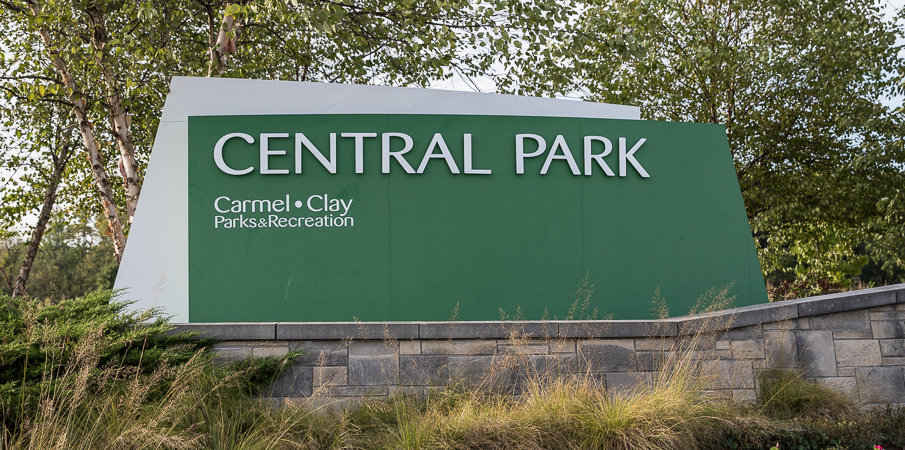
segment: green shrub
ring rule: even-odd
[[[191,359],[201,349],[211,344],[210,340],[189,340],[187,334],[166,334],[171,327],[159,311],[128,312],[129,302],[121,301],[112,290],[95,291],[83,297],[50,304],[34,300],[0,296],[0,409],[8,426],[18,413],[33,410],[38,400],[72,379],[74,365],[85,365],[90,361],[95,369],[117,366],[123,377],[133,371],[148,373],[160,365],[180,365]]]
[[[866,412],[859,412],[844,418],[830,417],[797,419],[789,421],[776,422],[763,420],[733,421],[723,431],[722,445],[713,448],[743,449],[745,450],[766,449],[778,444],[780,449],[870,449],[877,445],[887,449],[896,449],[905,448],[905,408],[888,408]]]
[[[259,432],[262,423],[273,418],[251,395],[270,383],[298,353],[291,353],[283,357],[246,360],[227,365],[211,365],[213,355],[203,351],[214,341],[197,338],[190,333],[170,334],[171,326],[159,311],[129,312],[129,302],[121,301],[113,291],[98,291],[83,297],[52,304],[31,300],[0,297],[0,405],[3,411],[0,426],[0,448],[195,448],[201,445],[218,448],[236,448]]]

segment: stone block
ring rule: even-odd
[[[350,344],[349,353],[348,372],[350,385],[370,386],[395,384],[399,379],[399,361],[398,348],[395,344],[378,341],[354,341]]]
[[[211,349],[214,352],[219,354],[218,359],[227,360],[225,361],[248,358],[252,356],[252,349],[251,342],[246,343],[238,342],[222,342],[214,345]]]
[[[871,323],[873,339],[901,339],[905,338],[905,321],[872,321]]]
[[[831,294],[790,301],[789,302],[798,306],[799,317],[807,317],[840,312],[864,309],[896,303],[896,287],[879,288]]]
[[[900,403],[905,402],[905,371],[900,367],[872,367],[870,368],[855,368],[856,374],[858,392],[861,403]]]
[[[905,357],[882,357],[882,366],[905,366]]]
[[[808,317],[795,319],[764,323],[762,326],[763,330],[805,330],[810,328]]]
[[[730,350],[731,348],[731,341],[725,340],[720,340],[715,343],[715,349],[718,350]]]
[[[800,367],[804,372],[804,377],[830,377],[837,376],[837,367],[835,355],[835,349],[831,331],[819,330],[802,331],[794,331],[795,340],[798,351],[798,363]]]
[[[579,355],[578,360],[582,371],[597,372],[618,372],[635,371],[637,367],[633,340],[615,340],[593,339],[579,343]]]
[[[352,341],[349,346],[349,354],[350,358],[355,357],[361,357],[397,355],[399,354],[398,343],[393,342],[369,340],[370,341]]]
[[[798,362],[798,352],[796,344],[795,331],[783,330],[771,330],[764,332],[764,343],[766,363],[766,368],[793,368],[797,366]]]
[[[490,374],[493,369],[494,356],[450,356],[448,359],[448,373],[452,384],[462,383],[471,384],[478,384],[485,380]]]
[[[881,364],[880,346],[877,340],[869,339],[871,340],[839,340],[834,343],[835,347],[837,366],[854,367],[877,366]]]
[[[905,339],[881,339],[879,342],[881,355],[887,357],[905,357]]]
[[[738,341],[745,341],[759,339],[763,339],[763,328],[759,323],[758,325],[754,325],[730,329],[719,339]]]
[[[675,352],[679,358],[689,358],[694,361],[705,360],[732,359],[732,355],[731,351],[711,349],[706,349],[702,350],[686,350],[678,352]]]
[[[388,395],[388,386],[334,386],[332,387],[324,387],[318,391],[323,395],[329,397],[384,397]]]
[[[765,358],[764,345],[764,339],[757,339],[755,340],[730,341],[730,347],[732,358],[739,360],[754,359],[761,359]]]
[[[407,397],[421,399],[430,394],[430,388],[423,386],[389,386],[388,391],[389,396],[399,395]]]
[[[580,320],[572,321],[558,321],[558,336],[564,338],[644,338],[669,337],[676,336],[677,330],[677,322],[671,319],[664,320],[626,320],[584,321]]]
[[[421,352],[425,355],[491,355],[497,352],[497,344],[495,340],[461,339],[456,340],[424,340],[421,344]]]
[[[576,340],[570,339],[554,339],[549,342],[549,349],[551,353],[575,353],[577,348]]]
[[[399,348],[399,353],[402,355],[416,355],[421,354],[421,340],[403,340],[398,342]]]
[[[871,321],[905,321],[905,311],[889,311],[885,312],[871,312],[869,315]]]
[[[309,341],[289,341],[289,346],[290,350],[303,352],[302,356],[297,359],[295,363],[305,365],[316,366],[336,366],[348,364],[348,347],[349,341],[332,340],[318,341]]]
[[[583,347],[592,347],[602,345],[612,345],[635,351],[635,339],[583,339],[578,341],[578,346],[579,350]]]
[[[676,353],[672,352],[650,351],[640,351],[635,353],[636,364],[639,371],[658,371],[664,368],[668,368],[675,360],[674,358],[677,358]]]
[[[395,340],[408,339],[415,339],[419,337],[419,324],[411,322],[305,322],[301,323],[276,323],[276,338],[292,340],[329,340],[362,339]]]
[[[639,351],[665,351],[672,350],[676,343],[674,338],[640,338],[635,340],[635,349]]]
[[[688,335],[677,338],[676,343],[676,349],[681,350],[715,350],[718,337],[719,337],[717,333],[701,333],[703,334],[692,335]]]
[[[851,330],[833,331],[833,335],[834,339],[838,340],[847,339],[872,339],[872,331],[868,329],[869,330]]]
[[[535,355],[538,354],[547,354],[550,348],[545,344],[530,344],[512,343],[512,341],[499,341],[497,345],[498,352],[505,354],[520,354],[524,355],[531,354]]]
[[[306,366],[294,365],[284,372],[266,391],[269,397],[306,397],[312,395],[313,381],[313,374],[312,367]]]
[[[577,360],[575,354],[557,354],[555,355],[523,355],[517,358],[504,356],[498,356],[494,362],[493,377],[488,378],[489,383],[484,384],[499,388],[503,388],[515,394],[523,394],[533,387],[542,387],[552,380],[571,377],[577,373]]]
[[[747,403],[752,403],[756,402],[757,398],[756,394],[756,390],[752,389],[732,389],[732,398],[737,401]]]
[[[841,367],[837,369],[837,375],[840,377],[854,377],[855,375],[855,369],[851,367]]]
[[[853,367],[838,367],[840,368],[836,369],[836,374],[840,376],[841,377],[851,377],[855,376],[855,368]]]
[[[652,372],[617,372],[615,373],[605,373],[606,390],[611,394],[619,395],[628,393],[637,387],[642,384],[652,384],[654,377]]]
[[[709,398],[716,399],[732,399],[732,390],[720,390],[710,389],[708,390],[701,390],[701,393],[705,396]]]
[[[635,367],[642,371],[654,371],[661,366],[660,365],[665,358],[662,354],[663,352],[641,351],[635,353],[634,357],[635,359]]]
[[[556,337],[559,330],[557,323],[547,321],[458,321],[454,322],[420,322],[420,338],[425,339],[506,339],[514,337],[526,337],[549,338]]]
[[[770,364],[766,361],[768,360],[765,359],[761,360],[752,360],[752,365],[754,370],[757,372],[762,370],[775,368],[776,367]]]
[[[399,356],[400,374],[400,384],[422,386],[446,384],[449,380],[449,373],[448,356],[444,355],[437,355],[433,356]]]
[[[738,361],[715,360],[701,362],[698,371],[701,378],[705,383],[708,389],[754,389],[755,384],[753,366],[751,361]]]
[[[318,367],[313,367],[313,387],[330,386],[343,386],[348,384],[348,378],[347,367],[341,366],[322,366]]]
[[[579,369],[578,358],[576,354],[559,353],[559,354],[531,356],[528,360],[521,364],[521,372],[538,379],[550,379],[580,372]]]
[[[870,320],[867,310],[853,310],[809,317],[810,327],[811,330],[831,330],[835,331],[846,330],[862,330],[866,331],[870,330]]]
[[[275,329],[277,323],[269,322],[263,322],[259,323],[190,323],[174,324],[174,328],[167,333],[172,334],[187,332],[195,332],[199,333],[198,337],[203,338],[209,338],[221,340],[272,340],[277,339]]]
[[[855,375],[843,377],[816,378],[814,381],[850,398],[857,401],[858,397],[857,381]]]
[[[886,305],[884,306],[874,307],[867,310],[870,312],[895,311],[896,309],[896,305]]]
[[[288,344],[280,346],[256,346],[252,348],[252,356],[256,358],[267,357],[279,357],[285,355],[289,352],[289,348]]]

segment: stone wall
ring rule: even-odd
[[[459,382],[486,384],[518,394],[530,381],[555,376],[586,377],[612,393],[654,379],[661,368],[691,360],[712,391],[741,400],[755,399],[757,374],[767,368],[801,369],[806,377],[847,394],[862,404],[905,404],[905,284],[733,309],[707,314],[646,321],[402,322],[372,323],[261,323],[179,324],[177,331],[192,330],[223,340],[214,347],[224,359],[283,355],[296,349],[305,352],[272,388],[270,396],[282,400],[316,397],[336,401],[401,392],[417,394]]]

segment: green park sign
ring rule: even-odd
[[[189,117],[189,316],[201,322],[248,321],[448,320],[455,309],[462,320],[491,320],[520,311],[525,318],[564,317],[576,298],[576,287],[586,277],[595,287],[594,305],[603,313],[626,319],[649,318],[654,291],[692,303],[709,288],[733,283],[740,305],[763,301],[763,286],[723,126],[583,118],[518,116],[343,114],[337,115],[219,116]]]
[[[766,293],[723,126],[714,125],[594,118],[577,102],[531,99],[564,109],[554,115],[537,114],[529,107],[421,113],[419,107],[327,109],[262,108],[248,112],[187,107],[167,126],[167,109],[158,138],[154,152],[170,144],[186,149],[171,169],[185,174],[185,214],[172,221],[186,231],[182,258],[164,268],[165,280],[179,267],[176,300],[167,299],[166,281],[156,280],[155,301],[190,322],[403,321],[477,320],[565,318],[583,281],[593,286],[592,304],[601,318],[610,314],[616,319],[650,319],[652,299],[658,291],[674,315],[683,314],[709,289],[729,285],[737,307],[767,301]],[[138,258],[128,247],[119,286],[138,279]],[[148,215],[164,215],[163,202],[151,201]],[[149,253],[162,246],[142,237]],[[140,231],[138,215],[132,236],[160,231]]]

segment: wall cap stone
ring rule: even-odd
[[[252,323],[190,323],[174,324],[174,328],[168,333],[171,334],[193,331],[199,333],[198,338],[209,338],[221,340],[276,340],[276,323],[272,322],[254,322]]]
[[[196,331],[207,337],[224,340],[275,340],[386,339],[506,339],[514,336],[530,338],[625,338],[672,337],[727,329],[900,303],[905,303],[905,283],[890,286],[770,303],[752,305],[704,314],[690,315],[659,320],[541,321],[464,321],[442,322],[310,322],[288,323],[277,322],[255,323],[191,323],[175,324],[171,332]]]
[[[302,322],[284,323],[276,323],[276,339],[297,340],[344,339],[380,339],[384,340],[401,339],[412,339],[420,337],[419,324],[414,322]]]

